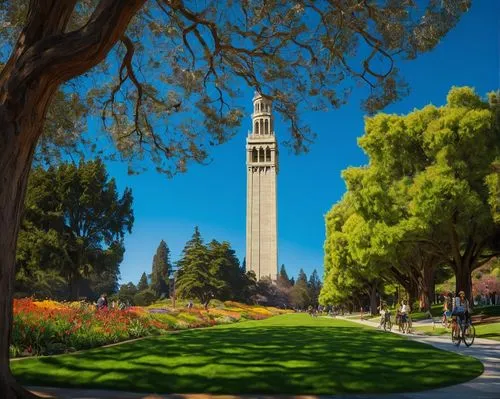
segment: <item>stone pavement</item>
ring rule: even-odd
[[[485,367],[482,375],[468,382],[443,388],[411,393],[379,394],[346,394],[327,396],[303,395],[290,396],[284,395],[219,395],[197,394],[178,394],[158,395],[143,393],[131,393],[119,391],[57,388],[39,387],[28,387],[31,391],[44,398],[81,399],[139,399],[266,399],[500,399],[500,342],[491,340],[477,338],[472,346],[468,348],[462,343],[458,348],[452,344],[449,336],[427,336],[411,334],[404,334],[410,339],[430,345],[440,349],[474,357],[481,361]],[[351,318],[346,320],[367,325],[374,327],[378,326],[378,321],[360,320]],[[430,321],[413,322],[413,325],[424,325]],[[393,329],[393,333],[402,334],[394,329]]]

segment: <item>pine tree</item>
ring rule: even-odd
[[[298,308],[303,309],[307,308],[310,304],[310,300],[308,290],[307,276],[301,267],[295,284],[292,288],[290,292],[290,300],[293,306]]]
[[[182,258],[177,262],[179,270],[177,274],[176,287],[180,296],[185,298],[194,297],[200,300],[203,305],[207,308],[211,299],[218,297],[222,291],[227,290],[227,284],[221,277],[220,269],[224,261],[223,257],[219,257],[219,254],[215,255],[213,251],[215,244],[211,243],[212,248],[212,252],[204,245],[198,227],[195,227],[193,235],[184,248]]]
[[[318,299],[322,286],[321,282],[318,276],[316,269],[315,268],[309,279],[308,286],[308,295],[310,300],[310,304],[314,307],[318,307]]]
[[[142,291],[149,288],[149,283],[148,285],[147,277],[145,272],[144,271],[137,286],[138,291]]]
[[[244,280],[244,273],[242,273],[239,263],[234,251],[231,247],[229,243],[225,241],[220,243],[214,239],[208,246],[211,266],[213,269],[213,273],[221,280],[225,282],[225,287],[216,294],[217,299],[225,300],[230,299],[235,299],[240,295],[243,290]]]
[[[289,278],[284,264],[282,264],[278,276],[277,283],[279,287],[286,288],[290,288],[292,284],[291,283]]]
[[[151,287],[155,294],[159,297],[163,295],[168,296],[169,292],[169,277],[171,268],[170,259],[170,251],[165,241],[161,240],[155,255],[153,259],[152,271],[151,276]]]

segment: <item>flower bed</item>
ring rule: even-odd
[[[151,306],[147,308],[139,307],[132,307],[125,310],[113,309],[97,311],[92,304],[80,302],[63,303],[49,300],[43,301],[35,301],[30,298],[14,299],[14,325],[10,350],[11,357],[55,354],[91,348],[135,338],[165,333],[172,330],[210,326],[235,322],[248,319],[260,319],[287,312],[280,309],[246,305],[234,302],[226,302],[222,307],[205,310],[195,307],[191,309],[172,309],[163,304],[159,307]]]

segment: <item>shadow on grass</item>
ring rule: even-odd
[[[303,314],[275,318],[278,322],[243,323],[233,326],[193,331],[153,338],[108,348],[93,350],[79,354],[19,361],[11,364],[14,373],[21,382],[28,385],[79,387],[162,393],[227,393],[333,394],[348,392],[405,392],[428,389],[462,382],[474,378],[482,372],[482,365],[477,360],[442,351],[398,336],[331,320],[313,322]],[[280,326],[279,319],[288,321]]]
[[[489,339],[498,340],[500,341],[500,331],[498,332],[489,333],[479,334],[478,337],[483,338]]]

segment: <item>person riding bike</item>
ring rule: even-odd
[[[380,312],[381,319],[380,317],[380,322],[378,328],[382,328],[387,321],[390,320],[390,312],[387,306],[387,303],[383,302],[379,308]]]
[[[461,323],[468,321],[470,313],[470,308],[469,301],[465,297],[465,291],[460,291],[457,297],[455,297],[453,301],[452,316],[453,326],[452,324],[453,334],[458,327],[457,322],[457,317]]]
[[[410,308],[406,300],[404,300],[401,302],[401,306],[399,310],[400,318],[400,325],[404,325],[403,324],[408,322],[409,324],[409,318]]]

